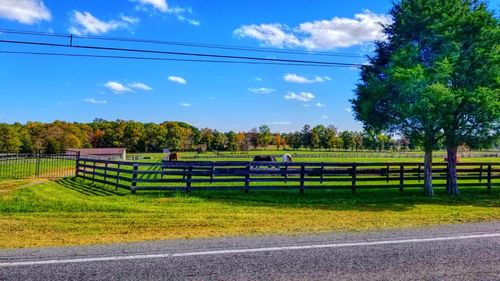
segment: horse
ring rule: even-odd
[[[256,162],[276,162],[276,160],[274,156],[266,155],[256,155],[258,156],[254,156],[253,161]]]
[[[175,152],[173,152],[168,155],[168,160],[169,162],[173,161],[177,161],[178,159],[178,154]]]
[[[289,154],[284,154],[282,157],[282,161],[286,163],[292,162],[293,160],[291,155]]]
[[[253,161],[256,162],[276,162],[276,160],[274,156],[266,155],[256,155],[258,156],[254,156]],[[254,168],[258,167],[259,166],[255,165]],[[272,168],[272,166],[267,166],[270,168]]]

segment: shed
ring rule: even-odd
[[[67,149],[66,152],[72,154],[77,153],[81,156],[88,156],[102,159],[111,160],[126,160],[126,148],[73,148],[71,149]]]

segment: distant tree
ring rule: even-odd
[[[244,151],[248,151],[249,147],[246,136],[244,132],[239,132],[236,137],[236,140],[239,150]]]
[[[306,124],[306,125],[303,126],[303,128],[301,132],[302,146],[306,147],[310,147],[311,145],[311,126]]]
[[[251,146],[255,149],[258,147],[259,143],[259,133],[257,128],[252,128],[246,135],[248,141]]]
[[[264,147],[264,148],[268,146],[271,142],[272,140],[272,136],[270,128],[266,125],[263,125],[259,127],[258,140],[258,145]]]
[[[10,125],[4,124],[0,124],[0,152],[18,152],[22,143],[18,132],[15,128],[15,127]]]
[[[347,131],[342,131],[339,135],[342,141],[342,148],[345,150],[350,150],[354,149],[355,144],[354,141],[353,133],[349,131],[345,130]]]
[[[280,133],[276,133],[274,136],[274,142],[276,146],[276,149],[279,150],[280,150],[280,148],[284,147],[285,143],[286,144]]]
[[[213,144],[215,139],[214,131],[212,129],[208,128],[205,128],[200,131],[200,137],[199,142],[200,144],[204,144],[207,148],[208,150],[212,150],[214,146]]]
[[[231,131],[230,131],[226,134],[227,144],[227,149],[233,153],[239,150],[239,146],[237,140],[237,136],[235,132]]]

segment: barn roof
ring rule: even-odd
[[[126,148],[73,148],[71,149],[67,149],[68,152],[78,152],[82,155],[122,155],[126,150]]]

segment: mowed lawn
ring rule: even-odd
[[[245,194],[240,191],[197,191],[190,194],[167,192],[143,192],[133,195],[129,192],[87,183],[81,180],[69,178],[57,181],[36,180],[0,180],[0,238],[0,248],[11,248],[141,241],[161,239],[193,238],[247,235],[314,233],[336,231],[359,231],[390,228],[401,228],[440,224],[500,220],[500,187],[494,186],[491,192],[487,192],[484,187],[462,189],[462,195],[458,198],[450,198],[444,195],[442,189],[437,189],[435,198],[422,197],[420,189],[405,189],[404,193],[393,189],[359,190],[355,195],[347,190],[307,190],[303,196],[296,190],[256,191]]]

